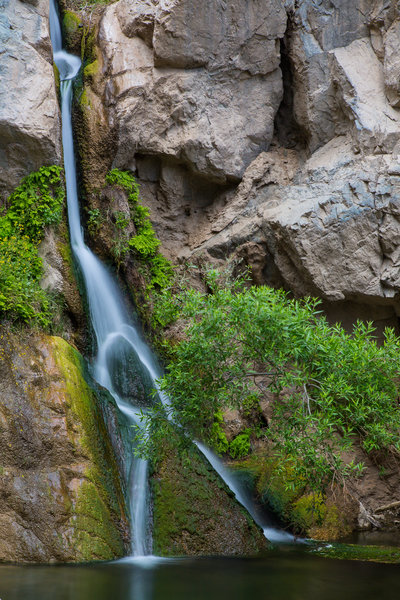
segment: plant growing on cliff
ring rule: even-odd
[[[139,197],[139,187],[133,175],[126,171],[121,171],[117,169],[113,169],[106,176],[106,181],[109,185],[121,187],[127,194],[130,210],[130,217],[136,228],[136,234],[129,239],[127,243],[123,243],[122,249],[119,244],[116,249],[119,257],[129,251],[141,262],[150,288],[156,287],[161,288],[168,284],[172,275],[172,265],[159,251],[160,241],[156,236],[155,232],[149,217],[149,210],[140,204]],[[126,217],[122,218],[117,214],[116,228],[120,230],[125,228],[128,224]]]
[[[400,414],[398,401],[400,389],[400,341],[390,329],[386,331],[384,344],[380,347],[374,342],[372,325],[357,323],[351,336],[338,325],[330,326],[318,311],[318,301],[314,299],[292,300],[282,291],[261,287],[246,288],[238,282],[229,287],[221,286],[218,273],[212,270],[207,277],[208,293],[186,289],[161,301],[160,315],[167,310],[166,322],[180,317],[186,325],[183,341],[177,342],[171,349],[172,360],[160,388],[170,396],[172,416],[196,437],[215,443],[215,414],[226,406],[240,406],[275,393],[272,419],[266,433],[282,468],[289,462],[295,478],[307,481],[312,489],[324,489],[327,483],[361,471],[363,466],[344,460],[343,453],[351,447],[354,438],[360,439],[366,452],[378,450],[400,452]],[[237,450],[244,453],[248,449],[242,447],[246,440],[242,438]]]
[[[7,209],[0,219],[0,314],[13,320],[32,321],[42,326],[48,326],[51,318],[51,304],[50,297],[40,286],[40,279],[42,275],[42,261],[38,254],[38,245],[43,237],[45,227],[61,222],[64,196],[64,187],[61,177],[62,169],[57,166],[49,166],[27,176],[10,196],[7,201]]]

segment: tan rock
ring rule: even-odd
[[[384,37],[384,71],[386,92],[389,102],[393,107],[398,108],[400,107],[400,59],[399,55],[400,35],[400,21],[396,20],[389,28]]]
[[[333,50],[330,55],[334,58],[332,64],[332,72],[334,81],[339,91],[341,108],[351,123],[353,138],[357,147],[370,152],[391,152],[400,137],[400,113],[392,108],[385,95],[385,85],[383,69],[382,65],[376,56],[368,39],[361,39],[353,42],[347,46]]]
[[[107,8],[101,23],[100,42],[106,68],[110,76],[107,88],[107,97],[113,109],[111,118],[117,126],[118,146],[115,164],[123,169],[132,166],[136,154],[155,155],[171,158],[189,167],[193,171],[223,183],[230,179],[239,179],[248,165],[272,140],[274,118],[281,99],[282,89],[277,42],[285,30],[286,15],[281,5],[274,0],[257,0],[244,14],[240,3],[226,3],[213,0],[200,6],[190,0],[177,2],[134,3],[129,6],[122,2]],[[153,52],[149,47],[149,40],[132,25],[154,18]],[[236,36],[226,34],[227,29],[238,32]],[[196,20],[187,17],[196,10]],[[211,22],[215,29],[209,30]],[[129,17],[125,23],[124,14]]]
[[[83,378],[80,354],[60,338],[19,332],[18,336],[10,334],[3,326],[0,330],[0,522],[0,561],[35,562],[104,560],[122,556],[125,551],[127,525],[123,493],[116,460],[107,435],[102,413],[93,392]]]
[[[61,158],[60,127],[58,106],[55,87],[48,27],[48,0],[40,0],[36,3],[24,3],[19,0],[7,0],[0,17],[0,43],[3,48],[1,52],[0,105],[0,194],[7,195],[19,182],[22,177],[46,164],[59,163]]]
[[[256,244],[259,250],[255,255],[257,278],[273,285],[283,285],[300,295],[311,294],[333,302],[346,300],[392,306],[392,311],[398,312],[398,296],[400,289],[398,243],[400,239],[400,200],[399,173],[396,156],[387,155],[362,158],[352,153],[350,138],[336,138],[315,153],[296,176],[296,181],[288,185],[270,185],[263,188],[258,185],[257,202],[252,201],[252,192],[247,192],[248,204],[241,207],[228,225],[221,222],[222,229],[196,250],[195,254],[205,252],[212,257],[239,255],[250,244]]]

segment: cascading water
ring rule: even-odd
[[[91,321],[96,339],[98,352],[94,365],[94,378],[111,393],[120,409],[132,424],[139,424],[139,408],[132,407],[121,399],[114,388],[111,365],[118,359],[118,344],[124,339],[136,354],[139,360],[149,372],[152,379],[157,377],[158,373],[149,351],[134,328],[124,307],[120,293],[112,278],[103,265],[84,243],[80,220],[71,116],[72,90],[72,83],[79,71],[81,63],[78,57],[69,54],[62,49],[62,40],[58,14],[53,0],[50,1],[50,26],[54,61],[59,69],[61,82],[62,136],[67,194],[68,216],[72,251],[82,273],[85,285]],[[147,555],[150,549],[148,535],[147,461],[135,457],[131,471],[131,490],[132,551],[135,556]]]
[[[81,63],[79,58],[68,53],[62,49],[62,39],[59,18],[54,0],[50,0],[50,27],[54,61],[59,70],[61,83],[62,135],[70,236],[72,251],[81,271],[85,285],[91,321],[97,342],[97,354],[93,367],[94,378],[111,393],[121,411],[133,425],[141,425],[140,418],[141,408],[132,406],[123,399],[116,389],[115,381],[117,365],[120,361],[121,356],[120,345],[127,345],[149,377],[164,406],[169,405],[169,400],[158,388],[157,381],[162,374],[153,355],[139,334],[124,305],[121,293],[113,279],[104,266],[85,244],[81,226],[78,197],[71,114],[72,94],[72,84],[80,69]],[[130,501],[132,532],[132,554],[136,557],[149,555],[151,542],[149,534],[148,473],[147,461],[134,457],[131,469],[130,480]],[[267,538],[279,542],[286,542],[294,539],[289,534],[271,527],[265,521],[265,517],[261,518],[251,498],[246,496],[235,478],[215,455],[201,443],[195,442],[199,449],[242,504],[262,528]]]

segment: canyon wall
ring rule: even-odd
[[[126,208],[126,201],[104,191],[104,175],[112,166],[133,171],[140,183],[142,202],[148,207],[164,253],[175,262],[208,261],[223,265],[230,258],[250,266],[254,283],[285,287],[296,295],[319,295],[329,316],[349,324],[360,317],[397,327],[399,309],[400,173],[400,61],[397,50],[400,43],[400,11],[395,0],[206,0],[123,0],[105,5],[80,8],[75,0],[63,0],[62,6],[77,15],[63,28],[71,47],[84,56],[83,80],[78,88],[75,114],[87,211],[101,207],[105,215]],[[106,536],[78,524],[72,515],[81,489],[90,484],[84,473],[91,465],[81,438],[83,425],[65,390],[57,398],[21,395],[13,371],[18,368],[25,383],[40,381],[62,389],[66,377],[52,359],[54,340],[34,338],[32,364],[18,357],[27,350],[14,339],[7,340],[4,393],[9,403],[0,412],[6,462],[0,466],[2,540],[14,539],[13,552],[1,541],[0,559],[41,561],[105,558],[122,554],[126,545],[124,509],[107,507]],[[0,102],[0,193],[6,197],[23,176],[45,164],[61,162],[60,121],[49,39],[47,0],[0,0],[0,40],[2,47]],[[52,428],[65,433],[60,443],[64,456],[51,448],[42,435]],[[365,501],[367,514],[391,499],[392,487],[385,496]],[[91,241],[106,255],[112,240],[96,232]],[[86,536],[98,538],[97,553],[87,555]],[[39,500],[44,504],[33,522],[28,513]],[[35,407],[36,430],[25,422]],[[94,485],[101,502],[105,482]],[[40,463],[44,449],[50,463]],[[52,529],[60,531],[62,539],[54,537]],[[115,464],[111,449],[107,459]]]
[[[84,113],[108,126],[108,135],[113,141],[109,164],[136,172],[145,204],[150,207],[152,219],[167,255],[176,261],[200,257],[213,261],[237,258],[252,266],[254,282],[283,286],[298,295],[311,294],[323,298],[328,315],[350,323],[359,317],[397,326],[399,284],[398,269],[399,210],[398,163],[400,129],[399,60],[397,56],[400,17],[397,2],[364,0],[308,1],[249,0],[244,3],[213,0],[200,4],[191,0],[120,0],[105,9],[98,27],[96,72],[86,79]]]

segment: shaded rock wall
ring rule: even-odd
[[[244,259],[252,266],[255,281],[284,286],[298,295],[311,294],[322,297],[329,317],[342,319],[346,324],[358,317],[372,319],[383,325],[396,325],[399,311],[398,263],[397,252],[399,224],[398,214],[399,206],[398,174],[400,122],[393,77],[397,67],[394,37],[399,17],[396,3],[360,2],[287,3],[289,25],[285,39],[286,64],[290,71],[291,114],[287,114],[296,130],[285,150],[278,147],[284,141],[277,130],[277,148],[259,157],[249,168],[233,197],[204,235],[207,240],[194,252],[220,259],[232,256]],[[288,163],[291,167],[290,180],[286,177]]]
[[[205,459],[193,446],[182,451],[171,436],[170,440],[165,440],[157,467],[152,477],[152,486],[154,506],[153,551],[156,555],[166,556],[201,555],[254,555],[270,547],[260,528],[256,526],[245,510],[237,503],[232,494]]]
[[[96,397],[83,378],[81,356],[61,338],[26,334],[10,334],[3,326],[0,331],[0,395],[0,561],[37,562],[94,560],[101,559],[106,560],[122,556],[126,550],[129,531],[119,473]]]
[[[0,81],[0,197],[5,196],[18,185],[22,177],[46,164],[59,164],[61,156],[60,122],[53,71],[48,23],[49,0],[38,0],[34,2],[24,2],[20,0],[0,0],[0,52],[1,56]]]

